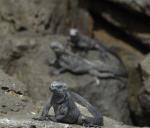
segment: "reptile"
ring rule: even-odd
[[[57,75],[63,72],[68,71],[75,74],[89,74],[96,77],[97,78],[114,78],[114,79],[121,76],[121,77],[125,75],[119,72],[118,71],[118,67],[116,66],[115,68],[110,65],[111,64],[106,64],[105,62],[100,60],[90,61],[76,54],[75,54],[64,47],[62,43],[55,41],[56,42],[52,42],[50,46],[54,52],[56,56],[56,59],[50,62],[51,65],[57,66],[59,67],[53,74]]]
[[[97,111],[98,110],[85,99],[83,97],[76,93],[68,90],[67,85],[67,84],[61,81],[54,81],[50,84],[49,89],[52,93],[52,94],[51,98],[50,96],[46,104],[43,109],[41,116],[37,118],[33,118],[33,119],[42,121],[43,120],[50,120],[56,122],[66,123],[73,124],[77,124],[82,125],[88,127],[99,127],[103,125],[103,117],[101,113]],[[92,117],[89,117],[82,114],[81,113],[75,102],[77,102],[88,109],[88,110],[92,115]],[[55,115],[48,115],[48,113],[51,107],[53,107]]]
[[[109,47],[108,47],[101,41],[94,38],[92,38],[81,33],[76,29],[70,29],[68,41],[72,49],[72,51],[74,51],[82,56],[82,55],[86,55],[88,51],[93,50],[95,50],[99,52],[99,59],[105,63],[106,65],[111,64],[110,66],[114,66],[112,68],[119,71],[121,74],[127,77],[127,72],[123,63],[119,56]],[[83,54],[80,54],[81,53]]]

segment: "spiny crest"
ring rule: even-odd
[[[51,87],[56,87],[61,86],[59,87],[67,88],[67,84],[61,81],[54,81],[51,83]]]
[[[70,34],[72,36],[76,36],[78,34],[78,30],[74,28],[70,29],[69,35]]]
[[[63,49],[64,48],[62,44],[61,43],[57,41],[53,41],[50,45],[51,48],[54,49],[58,48],[59,49]]]

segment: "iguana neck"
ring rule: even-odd
[[[62,93],[53,93],[53,97],[55,100],[57,104],[61,104],[62,103],[68,99],[68,96],[66,92]]]

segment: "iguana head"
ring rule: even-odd
[[[63,82],[59,81],[53,81],[50,86],[49,88],[50,90],[51,91],[55,93],[62,93],[66,92],[67,88],[67,84]]]
[[[73,43],[77,43],[79,40],[79,33],[77,29],[73,28],[71,29],[70,29],[69,33],[70,41]]]
[[[50,46],[52,50],[56,53],[63,53],[65,50],[64,46],[59,42],[55,41],[51,43]]]

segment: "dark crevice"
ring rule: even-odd
[[[45,30],[48,30],[50,27],[51,22],[52,18],[51,16],[50,16],[47,23],[45,25]]]
[[[30,128],[36,128],[36,125],[31,125]]]
[[[112,35],[127,42],[130,45],[138,50],[142,53],[145,54],[149,53],[150,49],[150,46],[142,41],[140,38],[138,38],[131,34],[132,32],[146,33],[150,33],[149,26],[150,28],[150,17],[149,17],[143,13],[139,13],[133,10],[129,9],[127,9],[125,5],[119,4],[114,3],[109,1],[104,0],[100,1],[96,0],[91,1],[88,2],[87,8],[91,14],[93,18],[95,23],[94,28],[96,30],[103,28],[104,29],[110,33]],[[103,14],[109,14],[118,22],[119,22],[124,25],[124,28],[121,27],[113,24],[107,20],[103,17]],[[131,33],[126,32],[128,31],[131,32]]]
[[[19,27],[17,30],[18,32],[22,32],[27,31],[27,28],[23,26]]]
[[[9,90],[9,88],[7,87],[1,87],[1,89],[5,91]]]
[[[14,92],[19,95],[23,95],[24,94],[20,91],[17,91],[10,89],[7,87],[1,87],[1,89],[7,92],[12,92],[10,91]]]
[[[99,27],[100,26],[104,26],[102,27],[112,35],[118,38],[123,40],[133,47],[140,51],[141,53],[145,54],[149,53],[150,49],[148,45],[141,43],[143,42],[138,39],[132,36],[126,32],[122,29],[116,26],[115,26],[103,18],[102,16],[98,15],[94,12],[90,11],[91,14],[95,22],[94,24],[94,28],[96,31]]]

